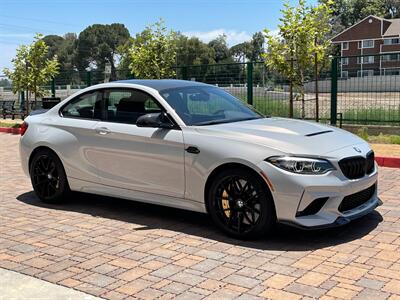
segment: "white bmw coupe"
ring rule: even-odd
[[[381,202],[377,196],[377,169],[372,151],[366,142],[354,135],[337,128],[299,120],[265,117],[220,88],[198,82],[175,80],[128,80],[92,86],[80,91],[49,110],[38,112],[28,117],[21,129],[20,151],[23,170],[30,176],[34,190],[41,200],[56,203],[66,198],[71,190],[123,198],[207,213],[220,228],[230,235],[240,238],[257,237],[271,229],[275,221],[309,229],[342,225],[375,209]]]

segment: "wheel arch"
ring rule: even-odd
[[[42,150],[46,150],[51,152],[55,154],[60,160],[61,161],[60,157],[59,156],[54,150],[47,146],[42,145],[35,148],[34,149],[29,156],[28,164],[29,172],[30,172],[32,160],[33,158],[36,154],[37,153]]]
[[[242,163],[238,162],[226,162],[214,168],[207,178],[206,183],[204,189],[204,197],[205,207],[208,214],[209,211],[208,202],[208,196],[207,194],[211,185],[211,184],[216,176],[221,172],[228,169],[237,168],[241,168],[249,171],[259,178],[260,178],[266,191],[271,198],[274,209],[275,217],[276,215],[276,210],[274,201],[272,193],[270,188],[268,184],[261,174],[258,171],[251,167]]]

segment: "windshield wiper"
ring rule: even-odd
[[[212,125],[226,123],[236,122],[243,121],[253,120],[263,118],[261,117],[249,117],[251,118],[235,119],[226,119],[214,120],[202,122],[194,124],[192,125],[196,126],[199,126]]]
[[[192,125],[197,126],[211,125],[218,124],[227,123],[233,121],[229,119],[219,119],[221,120],[216,120],[206,121],[194,124]]]

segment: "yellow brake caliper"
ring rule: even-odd
[[[225,215],[229,218],[230,217],[230,213],[229,198],[228,194],[225,189],[223,192],[222,199],[222,206],[224,210]]]

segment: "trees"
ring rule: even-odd
[[[268,51],[264,56],[267,67],[278,72],[287,78],[290,83],[290,117],[293,117],[293,88],[297,89],[300,93],[302,101],[302,115],[304,118],[304,85],[307,73],[312,71],[312,67],[316,65],[316,76],[321,69],[317,66],[327,57],[327,52],[330,42],[327,37],[331,27],[329,20],[332,12],[331,9],[332,1],[327,1],[314,7],[307,7],[304,0],[299,0],[297,6],[291,6],[288,2],[284,4],[284,8],[282,11],[281,23],[278,27],[279,31],[279,36],[274,36],[267,30],[265,30],[267,38]]]
[[[56,56],[52,57],[51,59],[47,58],[48,48],[49,48],[44,41],[42,34],[37,34],[35,37],[33,42],[28,46],[23,45],[18,48],[16,56],[12,61],[14,65],[14,70],[5,69],[4,72],[13,82],[13,89],[14,93],[25,91],[34,93],[35,104],[38,96],[42,96],[46,93],[42,88],[42,86],[50,81],[58,72],[59,63]]]
[[[210,47],[206,44],[202,42],[199,38],[195,37],[188,37],[180,33],[177,33],[175,39],[176,37],[176,48],[177,52],[176,56],[177,66],[197,65],[206,64],[215,64],[214,56],[215,58],[215,53],[214,49]]]
[[[218,63],[222,62],[227,59],[230,58],[229,51],[226,40],[226,35],[221,35],[216,38],[208,43],[208,46],[212,48],[214,50],[215,54],[215,62]]]
[[[244,42],[233,46],[229,49],[230,54],[236,62],[246,62],[246,60],[249,56],[251,44],[248,42]]]
[[[123,24],[115,23],[110,25],[95,24],[88,27],[80,33],[76,45],[76,49],[75,62],[78,69],[82,71],[89,67],[92,67],[104,70],[106,63],[110,64],[111,68],[111,73],[110,80],[116,80],[116,66],[117,58],[121,53],[119,52],[120,46],[126,43],[130,37],[128,29]]]
[[[71,83],[74,77],[78,79],[76,75],[75,58],[75,50],[77,39],[77,35],[74,33],[68,33],[63,36],[53,35],[48,35],[43,38],[44,41],[49,47],[47,55],[47,58],[50,59],[55,56],[57,56],[60,62],[59,71],[61,75],[56,78],[56,84],[62,84]]]
[[[337,0],[332,3],[333,15],[334,15],[332,36],[351,26],[369,15],[373,15],[386,18],[396,18],[400,17],[400,0]],[[319,0],[320,4],[325,4],[331,0]]]
[[[27,71],[28,69],[28,61],[29,47],[25,45],[20,45],[16,50],[16,56],[12,60],[13,66],[13,70],[6,68],[3,71],[6,76],[12,81],[12,87],[13,93],[20,93],[29,90],[29,84]]]
[[[129,50],[129,56],[130,62],[129,67],[131,71],[136,77],[150,79],[157,79],[175,77],[175,72],[174,67],[176,64],[176,43],[175,39],[176,33],[172,30],[168,31],[163,21],[161,20],[147,27],[143,31],[134,38],[132,46]]]
[[[262,59],[262,55],[264,52],[264,46],[265,38],[263,33],[261,32],[257,32],[255,33],[254,33],[251,40],[249,44],[249,51],[247,56],[250,61],[259,61]]]
[[[42,34],[37,34],[34,39],[34,42],[30,45],[27,59],[28,65],[28,78],[30,89],[30,91],[34,93],[35,104],[38,96],[42,96],[44,92],[41,87],[43,85],[49,82],[50,79],[55,76],[58,72],[59,63],[56,56],[50,59],[47,58],[48,47],[44,41]]]

